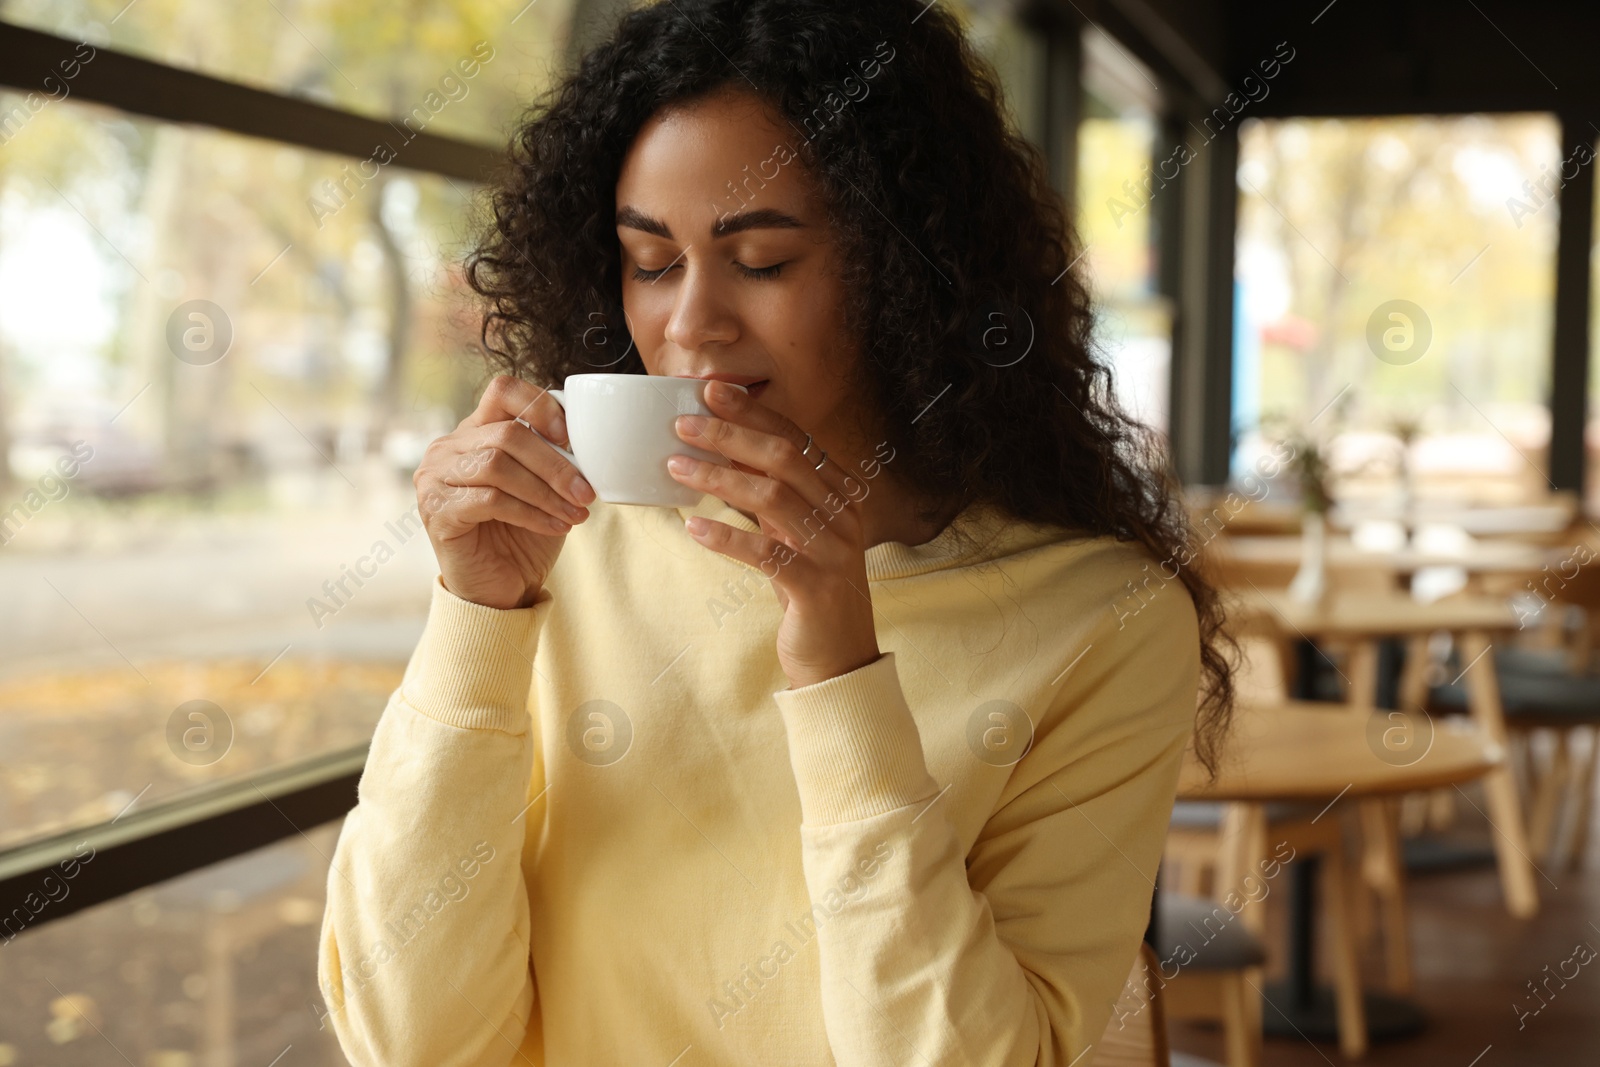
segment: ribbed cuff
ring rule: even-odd
[[[792,767],[800,797],[804,824],[818,826],[866,819],[931,796],[938,788],[927,769],[918,729],[903,695],[892,651],[855,671],[818,683],[772,694],[786,725]]]
[[[436,577],[428,619],[402,680],[402,697],[416,710],[443,723],[467,729],[492,729],[519,735],[528,730],[528,705],[536,640],[552,596],[543,590],[530,608],[500,610],[457,598]]]

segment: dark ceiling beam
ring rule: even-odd
[[[1284,40],[1297,52],[1294,62],[1285,66],[1267,98],[1250,106],[1250,115],[1265,117],[1386,115],[1575,110],[1592,110],[1600,123],[1600,65],[1594,62],[1595,42],[1600,39],[1600,4],[1543,0],[1310,0],[1289,4],[1276,0],[1224,0],[1228,56],[1223,67],[1236,82]]]
[[[379,145],[390,146],[394,165],[479,182],[498,166],[503,156],[499,149],[427,132],[403,130],[398,123],[372,118],[97,47],[85,63],[80,42],[0,22],[0,85],[48,100],[67,92],[65,99],[103,104],[150,118],[207,127],[361,159],[374,157]],[[75,70],[70,80],[63,80],[63,70]]]

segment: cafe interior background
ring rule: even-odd
[[[1002,78],[1013,120],[1046,154],[1054,187],[1075,209],[1102,347],[1124,401],[1162,435],[1193,512],[1197,553],[1228,587],[1249,661],[1237,765],[1210,787],[1186,774],[1161,875],[1147,982],[1117,1014],[1160,1023],[1146,1061],[1244,1064],[1556,1064],[1592,1062],[1600,1030],[1600,831],[1593,816],[1600,717],[1594,613],[1600,609],[1594,259],[1600,15],[1591,4],[1495,0],[1060,0],[936,0],[951,7]],[[422,627],[434,557],[413,523],[410,475],[426,444],[470,410],[485,374],[461,267],[486,175],[518,114],[626,5],[600,0],[0,0],[0,991],[0,1066],[343,1064],[314,981],[326,869],[374,724]]]

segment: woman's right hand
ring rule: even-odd
[[[489,384],[476,410],[452,432],[431,442],[414,476],[422,520],[432,543],[446,589],[463,599],[497,609],[530,607],[549,574],[571,526],[589,517],[584,505],[593,501],[596,493],[576,468],[533,430],[565,446],[569,444],[562,408],[543,388],[503,374]]]

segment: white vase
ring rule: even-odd
[[[1325,516],[1322,512],[1308,511],[1303,515],[1300,565],[1288,588],[1288,595],[1296,601],[1313,604],[1323,602],[1327,592],[1326,561],[1326,525]]]
[[[1403,456],[1400,467],[1400,522],[1405,535],[1405,543],[1408,548],[1414,543],[1414,515],[1416,500],[1414,479],[1408,458]]]

